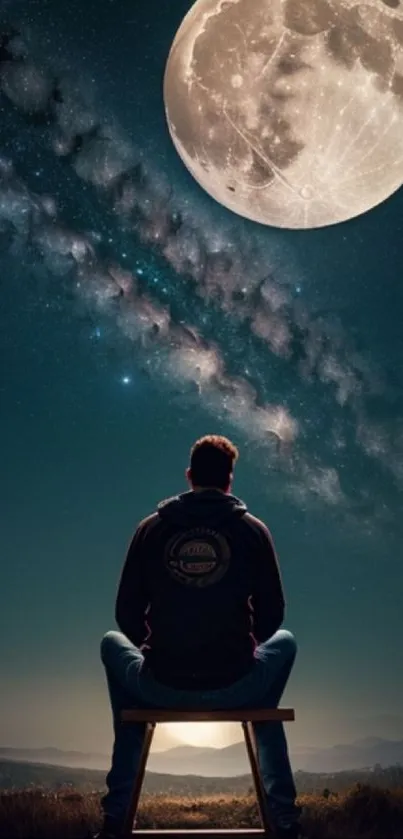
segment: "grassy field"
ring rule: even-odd
[[[322,795],[303,795],[298,800],[303,809],[302,820],[308,839],[391,839],[403,839],[403,790],[388,790],[362,785],[357,785],[344,794],[333,794],[326,790]],[[0,793],[0,838],[5,839],[83,839],[100,825],[100,792],[83,794],[70,789],[51,792],[37,788],[29,790],[8,790]],[[138,820],[138,828],[172,828],[259,827],[257,804],[251,795],[240,796],[220,795],[196,798],[145,794],[142,799]]]

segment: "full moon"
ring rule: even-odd
[[[217,201],[237,214],[264,224],[293,229],[326,227],[356,217],[387,200],[403,183],[403,0],[238,0],[198,0],[186,15],[174,39],[167,62],[164,81],[164,101],[170,134],[181,159],[199,184]]]

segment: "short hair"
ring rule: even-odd
[[[210,486],[225,490],[228,486],[233,467],[239,456],[238,448],[227,438],[219,435],[206,435],[195,442],[191,448],[190,465],[190,473],[192,484],[196,486],[206,487]]]

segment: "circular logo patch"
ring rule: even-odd
[[[202,587],[213,584],[219,581],[227,571],[230,560],[230,549],[227,539],[220,533],[213,529],[205,527],[198,527],[175,535],[168,543],[165,552],[165,564],[172,577],[182,584],[197,587]]]

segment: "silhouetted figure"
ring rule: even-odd
[[[115,838],[121,835],[144,737],[144,723],[126,725],[120,721],[120,713],[129,702],[136,707],[203,708],[277,707],[294,663],[296,647],[293,635],[280,627],[283,621],[285,604],[279,567],[271,535],[265,524],[248,512],[245,503],[231,493],[233,468],[238,456],[238,449],[225,437],[209,435],[194,443],[186,476],[191,490],[159,503],[157,510],[139,523],[131,542],[121,576],[116,603],[116,620],[121,632],[109,631],[102,640],[101,655],[106,672],[113,717],[115,740],[111,769],[107,776],[108,791],[102,801],[104,820],[99,839]],[[296,839],[300,836],[299,811],[283,725],[280,721],[256,724],[255,729],[267,801],[278,839]]]

